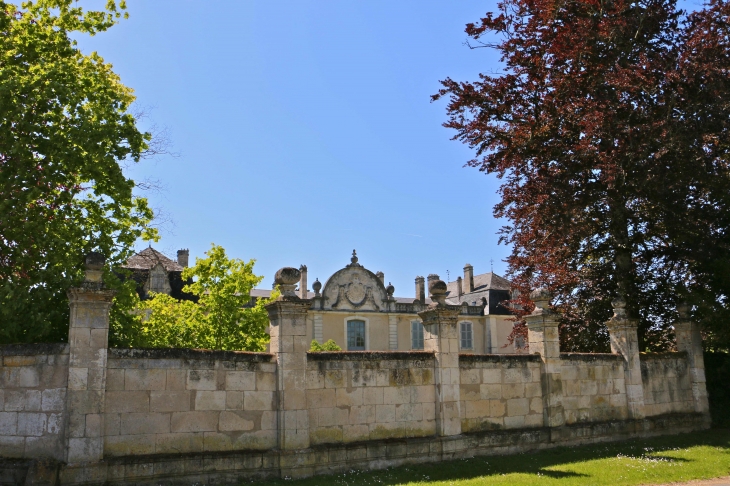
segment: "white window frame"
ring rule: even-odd
[[[365,321],[365,351],[370,350],[370,343],[369,334],[370,328],[369,323],[369,319],[366,317],[358,315],[353,316],[349,316],[344,319],[344,344],[343,349],[349,352],[348,345],[348,322],[354,320]]]
[[[474,326],[472,321],[459,321],[459,348],[465,350],[474,350]],[[464,347],[464,325],[468,323],[469,335],[470,333],[469,340],[471,347]]]
[[[409,322],[411,326],[410,332],[411,336],[411,350],[421,350],[425,349],[425,332],[423,328],[423,321],[413,320]],[[414,325],[420,326],[421,338],[421,342],[422,346],[419,348],[414,346]]]

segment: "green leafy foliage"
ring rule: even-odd
[[[130,313],[127,321],[112,329],[116,345],[142,347],[167,347],[230,350],[263,351],[268,340],[266,329],[269,323],[268,314],[264,307],[271,299],[259,299],[253,307],[243,307],[250,301],[250,292],[264,278],[253,273],[255,260],[243,261],[239,259],[229,259],[222,247],[213,244],[203,259],[197,258],[194,266],[183,270],[182,279],[194,279],[193,283],[185,286],[183,290],[196,296],[197,302],[176,299],[166,294],[155,294],[152,299],[138,303],[136,312]],[[271,298],[278,296],[275,291]]]
[[[321,344],[316,340],[312,340],[310,350],[310,352],[335,351],[342,351],[342,348],[336,344],[334,340],[331,339]]]
[[[83,256],[93,249],[105,255],[110,268],[124,262],[131,254],[132,245],[140,238],[157,240],[157,232],[149,225],[154,216],[145,199],[132,194],[136,183],[123,175],[123,163],[139,161],[149,148],[150,134],[140,131],[130,110],[134,95],[96,52],[84,56],[70,37],[72,33],[95,35],[113,26],[126,8],[124,2],[108,1],[104,10],[86,12],[70,0],[42,0],[16,5],[0,1],[0,343],[66,340],[69,316],[66,290],[82,281]],[[116,306],[131,304],[130,288],[110,276],[109,285],[120,290]]]

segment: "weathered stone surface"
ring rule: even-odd
[[[232,471],[300,476],[347,467],[376,467],[410,461],[419,462],[491,452],[515,451],[555,445],[703,428],[709,423],[703,409],[704,371],[692,325],[678,326],[678,345],[683,352],[646,355],[634,353],[628,320],[615,319],[611,326],[616,354],[560,353],[555,317],[544,306],[529,319],[531,350],[540,354],[504,355],[459,354],[458,320],[468,315],[441,302],[445,296],[433,277],[429,284],[435,292],[430,306],[420,305],[428,351],[308,353],[312,322],[305,317],[312,303],[287,294],[269,307],[272,320],[272,354],[165,350],[109,350],[107,359],[105,318],[109,294],[74,293],[77,304],[68,345],[0,347],[0,455],[21,458],[51,457],[63,462],[63,484],[121,484],[170,478],[204,482],[230,480]],[[646,419],[637,418],[637,411],[653,418]]]

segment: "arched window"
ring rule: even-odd
[[[424,335],[423,324],[419,321],[411,321],[411,334],[412,350],[420,350],[424,349]]]
[[[347,349],[352,351],[366,350],[366,324],[364,320],[353,319],[347,321]]]

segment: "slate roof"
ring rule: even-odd
[[[164,269],[169,272],[172,271],[181,272],[184,268],[177,263],[151,247],[145,249],[129,258],[123,268],[127,268],[133,270],[148,270],[160,263],[162,264]]]
[[[476,275],[474,277],[474,288],[473,292],[478,292],[486,290],[511,290],[511,283],[504,278],[492,272]],[[457,293],[457,281],[447,283],[447,290],[450,296]],[[462,282],[463,291],[465,291],[466,286],[464,282]]]
[[[500,304],[501,301],[508,300],[510,296],[511,285],[509,281],[500,276],[491,272],[474,276],[474,290],[470,293],[465,293],[459,299],[457,281],[447,283],[447,303],[454,305],[458,305],[464,302],[470,305],[480,305],[484,298],[489,305],[485,313],[492,314],[506,314],[510,312]],[[462,280],[462,291],[466,290]]]

